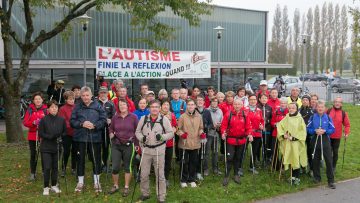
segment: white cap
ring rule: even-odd
[[[263,85],[268,85],[267,81],[265,80],[261,80],[260,82],[260,86]]]

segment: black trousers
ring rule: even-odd
[[[271,159],[273,152],[273,140],[277,138],[273,137],[272,138],[272,134],[273,133],[269,132],[271,134],[266,134],[266,155],[265,155],[268,161],[271,161]]]
[[[167,147],[165,151],[165,165],[164,169],[165,175],[166,180],[169,180],[169,177],[172,165],[173,149],[173,147]]]
[[[211,159],[212,166],[212,170],[218,170],[218,161],[219,141],[218,136],[214,137],[215,136],[208,136],[206,146],[204,161],[204,170],[207,170],[209,167],[209,159]]]
[[[183,168],[181,168],[182,171],[181,182],[189,183],[191,182],[195,182],[196,180],[196,173],[198,162],[198,149],[192,150],[186,150],[180,149],[181,158],[183,153],[184,153],[184,159]],[[179,163],[182,164],[182,162]]]
[[[334,178],[332,161],[332,157],[330,139],[326,136],[328,135],[322,135],[323,151],[323,156],[325,160],[326,166],[326,173],[328,181],[328,183],[332,183],[334,182]],[[321,152],[321,137],[319,137],[316,145],[315,146],[317,136],[313,136],[312,141],[311,139],[312,144],[315,148],[315,153],[313,161],[313,170],[314,178],[319,181],[321,180],[320,170]]]
[[[246,145],[233,145],[227,144],[226,146],[226,150],[227,170],[225,176],[228,177],[229,177],[230,171],[233,165],[234,169],[234,175],[237,175],[240,165],[240,160],[242,159],[242,155],[244,151],[244,146]]]
[[[68,160],[71,154],[71,169],[76,169],[76,153],[77,151],[74,144],[73,143],[72,136],[65,136],[63,137],[62,137],[64,153],[63,156],[63,162],[62,169],[65,171],[67,166]]]
[[[312,136],[307,135],[306,142],[307,150],[307,154],[308,162],[310,170],[313,170],[313,163],[312,159],[313,147],[310,146],[312,146],[311,144]]]
[[[109,131],[108,127],[107,127],[102,130],[102,162],[105,167],[107,164],[108,159],[109,161],[109,148],[110,142]]]
[[[50,178],[51,176],[51,186],[55,186],[57,184],[58,168],[58,153],[50,153],[42,152],[41,155],[42,156],[44,181],[44,187],[49,187]]]
[[[300,174],[300,169],[292,169],[292,177],[299,178]]]
[[[36,158],[37,154],[36,149],[36,141],[33,141],[29,140],[28,143],[29,143],[30,155],[30,168],[31,174],[35,174],[36,172],[36,167],[37,163],[35,162],[37,162]]]
[[[252,144],[253,157],[254,161],[260,161],[261,148],[262,144],[261,139],[260,137],[254,137]],[[254,167],[253,166],[252,160],[250,157],[250,168]]]
[[[339,139],[331,139],[331,145],[333,160],[333,168],[336,168],[338,157],[338,153],[340,145],[340,141],[342,140]]]
[[[175,152],[176,161],[179,161],[177,162],[181,161],[182,156],[180,152],[180,148],[178,147],[179,137],[179,136],[175,134],[174,136],[175,140],[175,150],[174,154]]]
[[[83,142],[76,142],[77,154],[77,175],[80,176],[84,176],[85,172],[85,157],[87,152],[88,156],[92,163],[93,168],[93,172],[95,175],[99,175],[101,170],[101,143],[93,143],[93,147],[92,146],[90,142],[89,143]],[[93,153],[91,152],[94,152],[94,156],[93,158]],[[94,149],[93,151],[92,148]]]

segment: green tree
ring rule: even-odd
[[[288,16],[288,11],[287,6],[284,6],[282,16],[282,25],[281,29],[282,33],[281,40],[281,52],[282,58],[281,63],[287,63],[288,57],[287,59],[288,53],[288,44],[290,29],[289,21]]]
[[[272,38],[270,46],[269,57],[269,62],[272,63],[281,63],[281,50],[280,46],[281,40],[281,30],[282,22],[281,9],[279,4],[278,3],[275,12],[273,21],[272,34]]]
[[[345,54],[346,44],[347,46],[348,40],[348,22],[347,9],[345,5],[343,5],[341,11],[341,21],[340,30],[340,41],[339,46],[340,44],[339,55],[339,62],[338,66],[340,69],[340,73],[342,76],[344,66]]]
[[[328,6],[327,16],[326,29],[326,47],[325,64],[325,68],[328,69],[332,68],[331,57],[331,49],[333,33],[334,13],[333,8],[333,4],[330,2]]]
[[[360,12],[359,8],[352,8],[351,7],[350,12],[353,17],[352,32],[351,48],[352,52],[351,56],[352,70],[352,71],[354,75],[358,72],[360,71],[360,21]]]
[[[327,34],[326,30],[327,18],[327,5],[325,1],[322,7],[321,18],[321,30],[320,47],[320,72],[323,73],[326,68],[325,62],[326,44],[326,38]]]
[[[312,53],[312,41],[311,41],[313,34],[313,15],[312,8],[310,8],[308,9],[307,18],[307,23],[306,28],[307,26],[306,33],[308,35],[309,35],[306,46],[306,64],[307,70],[306,68],[307,73],[309,73],[311,69]]]
[[[293,24],[294,33],[293,34],[294,50],[293,63],[293,67],[296,71],[300,70],[300,49],[299,45],[300,33],[300,13],[298,9],[296,9],[294,13]]]
[[[321,31],[320,20],[320,14],[319,7],[317,4],[314,11],[314,24],[313,28],[314,32],[313,52],[313,65],[314,73],[317,73],[318,69],[319,53],[319,44]]]
[[[335,7],[334,15],[333,32],[333,39],[332,58],[332,64],[334,71],[337,71],[338,67],[338,62],[337,57],[338,59],[339,44],[341,32],[340,21],[340,8],[338,4]]]
[[[38,47],[48,40],[68,29],[72,20],[84,14],[91,9],[96,9],[101,10],[106,4],[112,4],[117,6],[132,16],[131,23],[134,28],[148,31],[148,37],[142,40],[155,48],[161,48],[157,42],[162,41],[167,41],[173,38],[175,29],[169,25],[160,21],[156,16],[168,7],[172,10],[174,14],[187,20],[189,24],[195,26],[200,24],[200,15],[205,14],[209,14],[210,10],[208,6],[208,2],[199,2],[195,0],[186,0],[182,1],[174,0],[141,0],[137,1],[125,0],[81,0],[77,1],[69,0],[54,1],[44,0],[26,0],[20,1],[11,0],[7,1],[1,1],[6,3],[0,7],[1,36],[3,40],[4,47],[2,51],[4,54],[4,68],[0,67],[0,93],[4,98],[4,106],[6,110],[5,116],[6,124],[6,136],[7,142],[18,142],[24,140],[21,123],[19,104],[22,88],[29,72],[29,64],[32,55]],[[62,18],[49,30],[42,28],[40,32],[35,32],[33,21],[36,16],[35,9],[40,7],[50,9],[57,7],[63,8],[64,14]],[[26,21],[25,33],[23,36],[15,32],[11,22],[13,13],[12,10],[13,6],[19,6],[24,9],[22,18]],[[10,46],[13,41],[21,51],[20,67],[14,78],[12,51]]]

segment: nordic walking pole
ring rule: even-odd
[[[141,166],[143,158],[145,152],[145,148],[142,148],[142,155],[140,159],[140,162],[139,167],[137,172],[137,176],[136,176],[137,178],[140,174]],[[134,184],[134,186],[131,199],[131,203],[133,202],[135,192],[136,186],[138,181],[136,180]]]
[[[321,160],[322,162],[324,158],[323,157],[323,137],[322,139],[323,135],[320,135],[321,145]]]
[[[96,159],[95,160],[94,146],[92,136],[89,132],[91,130],[87,130],[87,135],[90,136],[91,147],[92,155],[93,162],[95,170],[95,172],[98,172],[99,173],[97,166]],[[100,189],[100,185],[99,181],[98,176],[96,173],[95,175],[98,188],[99,189]],[[99,193],[95,194],[98,195],[98,194]]]
[[[159,171],[160,173],[159,166],[159,159],[158,148],[156,148],[156,156],[157,162],[156,160],[157,164],[157,182],[156,180],[157,184],[157,198],[159,201],[160,197],[160,191],[159,180],[160,182],[159,175]]]
[[[58,155],[57,153],[58,159],[58,164],[57,162],[58,166],[58,170],[59,170],[60,166],[60,143],[62,142],[61,137],[61,136],[57,138],[57,151]],[[57,178],[57,181],[58,187],[60,191],[58,194],[59,199],[61,195],[60,196],[61,191],[60,188],[61,190],[60,185],[60,183],[59,178],[60,180],[59,173],[58,171]]]
[[[202,176],[205,177],[203,175],[203,171],[204,157],[204,143],[201,143],[201,164],[200,168],[201,172],[200,170]]]
[[[111,158],[112,154],[111,156],[112,144],[112,142],[109,138],[108,154],[107,160],[106,173],[106,181],[108,184],[108,179],[109,173],[108,173],[110,165]],[[107,138],[107,134],[106,127],[105,128],[105,139]],[[115,131],[114,133],[114,138],[115,136]],[[104,190],[104,194],[105,196],[105,192]]]
[[[317,145],[318,141],[318,137],[320,136],[316,135],[317,136],[316,139],[313,152],[312,155],[312,159],[314,159]]]
[[[277,138],[274,139],[276,139],[275,143],[274,150],[272,157],[271,166],[271,174],[273,172],[274,162],[276,153],[277,145]]]
[[[226,176],[228,172],[227,169],[227,136],[225,136],[224,145],[224,156],[225,170],[225,174]]]
[[[243,164],[245,160],[245,156],[246,152],[248,139],[246,137],[246,140],[244,148],[242,154],[242,159],[241,166],[239,167],[243,168]]]
[[[173,173],[174,187],[176,183],[176,172],[175,174],[176,166],[175,168],[176,161],[175,146],[176,145],[175,138],[173,138],[173,147],[172,162],[172,171]]]
[[[276,174],[276,171],[275,173],[277,166],[278,162],[279,150],[279,141],[277,139],[276,137],[276,144],[275,142],[276,146],[276,150],[273,152],[276,153],[275,156],[275,161],[274,170],[274,174]]]
[[[284,153],[282,154],[281,163],[279,171],[280,171],[279,174],[279,182],[281,179],[281,175],[283,164],[285,154],[286,150],[287,143],[285,138],[284,143],[285,141],[284,149]]]
[[[345,155],[346,149],[346,145],[347,137],[345,137],[344,140],[344,146],[343,155],[342,166],[342,170],[344,166]]]
[[[250,146],[251,160],[252,166],[252,170],[253,176],[255,171],[255,170],[253,152],[252,142],[251,141],[249,146]]]
[[[293,175],[292,177],[293,171],[292,165],[290,165],[290,176],[291,174],[290,182],[292,187],[293,181],[292,182],[293,179]]]
[[[65,167],[64,158],[64,149],[62,144],[60,150],[61,148],[61,154],[60,158],[62,159],[62,163]],[[68,194],[68,188],[67,183],[66,172],[64,175],[64,179],[66,191],[66,194]]]
[[[266,126],[265,128],[266,124],[265,109],[265,107],[266,103],[263,107],[263,117],[264,123],[263,132],[264,136],[263,140],[264,138],[264,143],[263,150],[264,150],[263,154],[264,168],[266,164],[266,158],[267,146],[266,148],[267,143],[266,130]]]
[[[181,170],[180,181],[181,181],[183,174],[183,169],[185,158],[185,150],[186,149],[182,149],[183,151],[182,150],[182,155]],[[186,139],[185,138],[183,142],[185,142],[183,144],[184,148],[185,148],[186,143]]]

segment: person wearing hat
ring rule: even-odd
[[[269,99],[270,93],[270,91],[268,89],[268,85],[266,80],[261,80],[260,83],[259,89],[256,94],[256,95],[258,99],[259,95],[264,94],[266,94]]]
[[[152,101],[155,100],[155,93],[152,91],[148,91],[147,90],[146,95],[145,97],[148,104]]]
[[[102,86],[99,88],[98,97],[98,101],[100,105],[104,110],[106,114],[107,119],[107,123],[103,129],[102,130],[102,161],[103,165],[102,166],[102,172],[106,172],[110,169],[107,169],[107,164],[109,153],[109,146],[110,142],[109,131],[109,125],[110,127],[112,117],[114,116],[116,111],[115,108],[114,103],[110,100],[108,100],[108,91],[107,87]]]
[[[310,105],[311,97],[308,95],[304,95],[302,98],[302,105],[300,109],[299,108],[299,113],[300,113],[307,127],[310,117],[312,117],[314,113],[312,108]],[[307,154],[309,170],[309,174],[311,175],[312,171],[312,151],[310,146],[311,136],[311,135],[307,133],[306,141],[307,149]]]
[[[65,92],[64,85],[65,82],[62,80],[57,80],[57,82],[55,84],[54,90],[52,95],[49,100],[54,100],[59,104],[57,105],[62,106],[65,102],[65,100],[63,96],[64,92]]]

